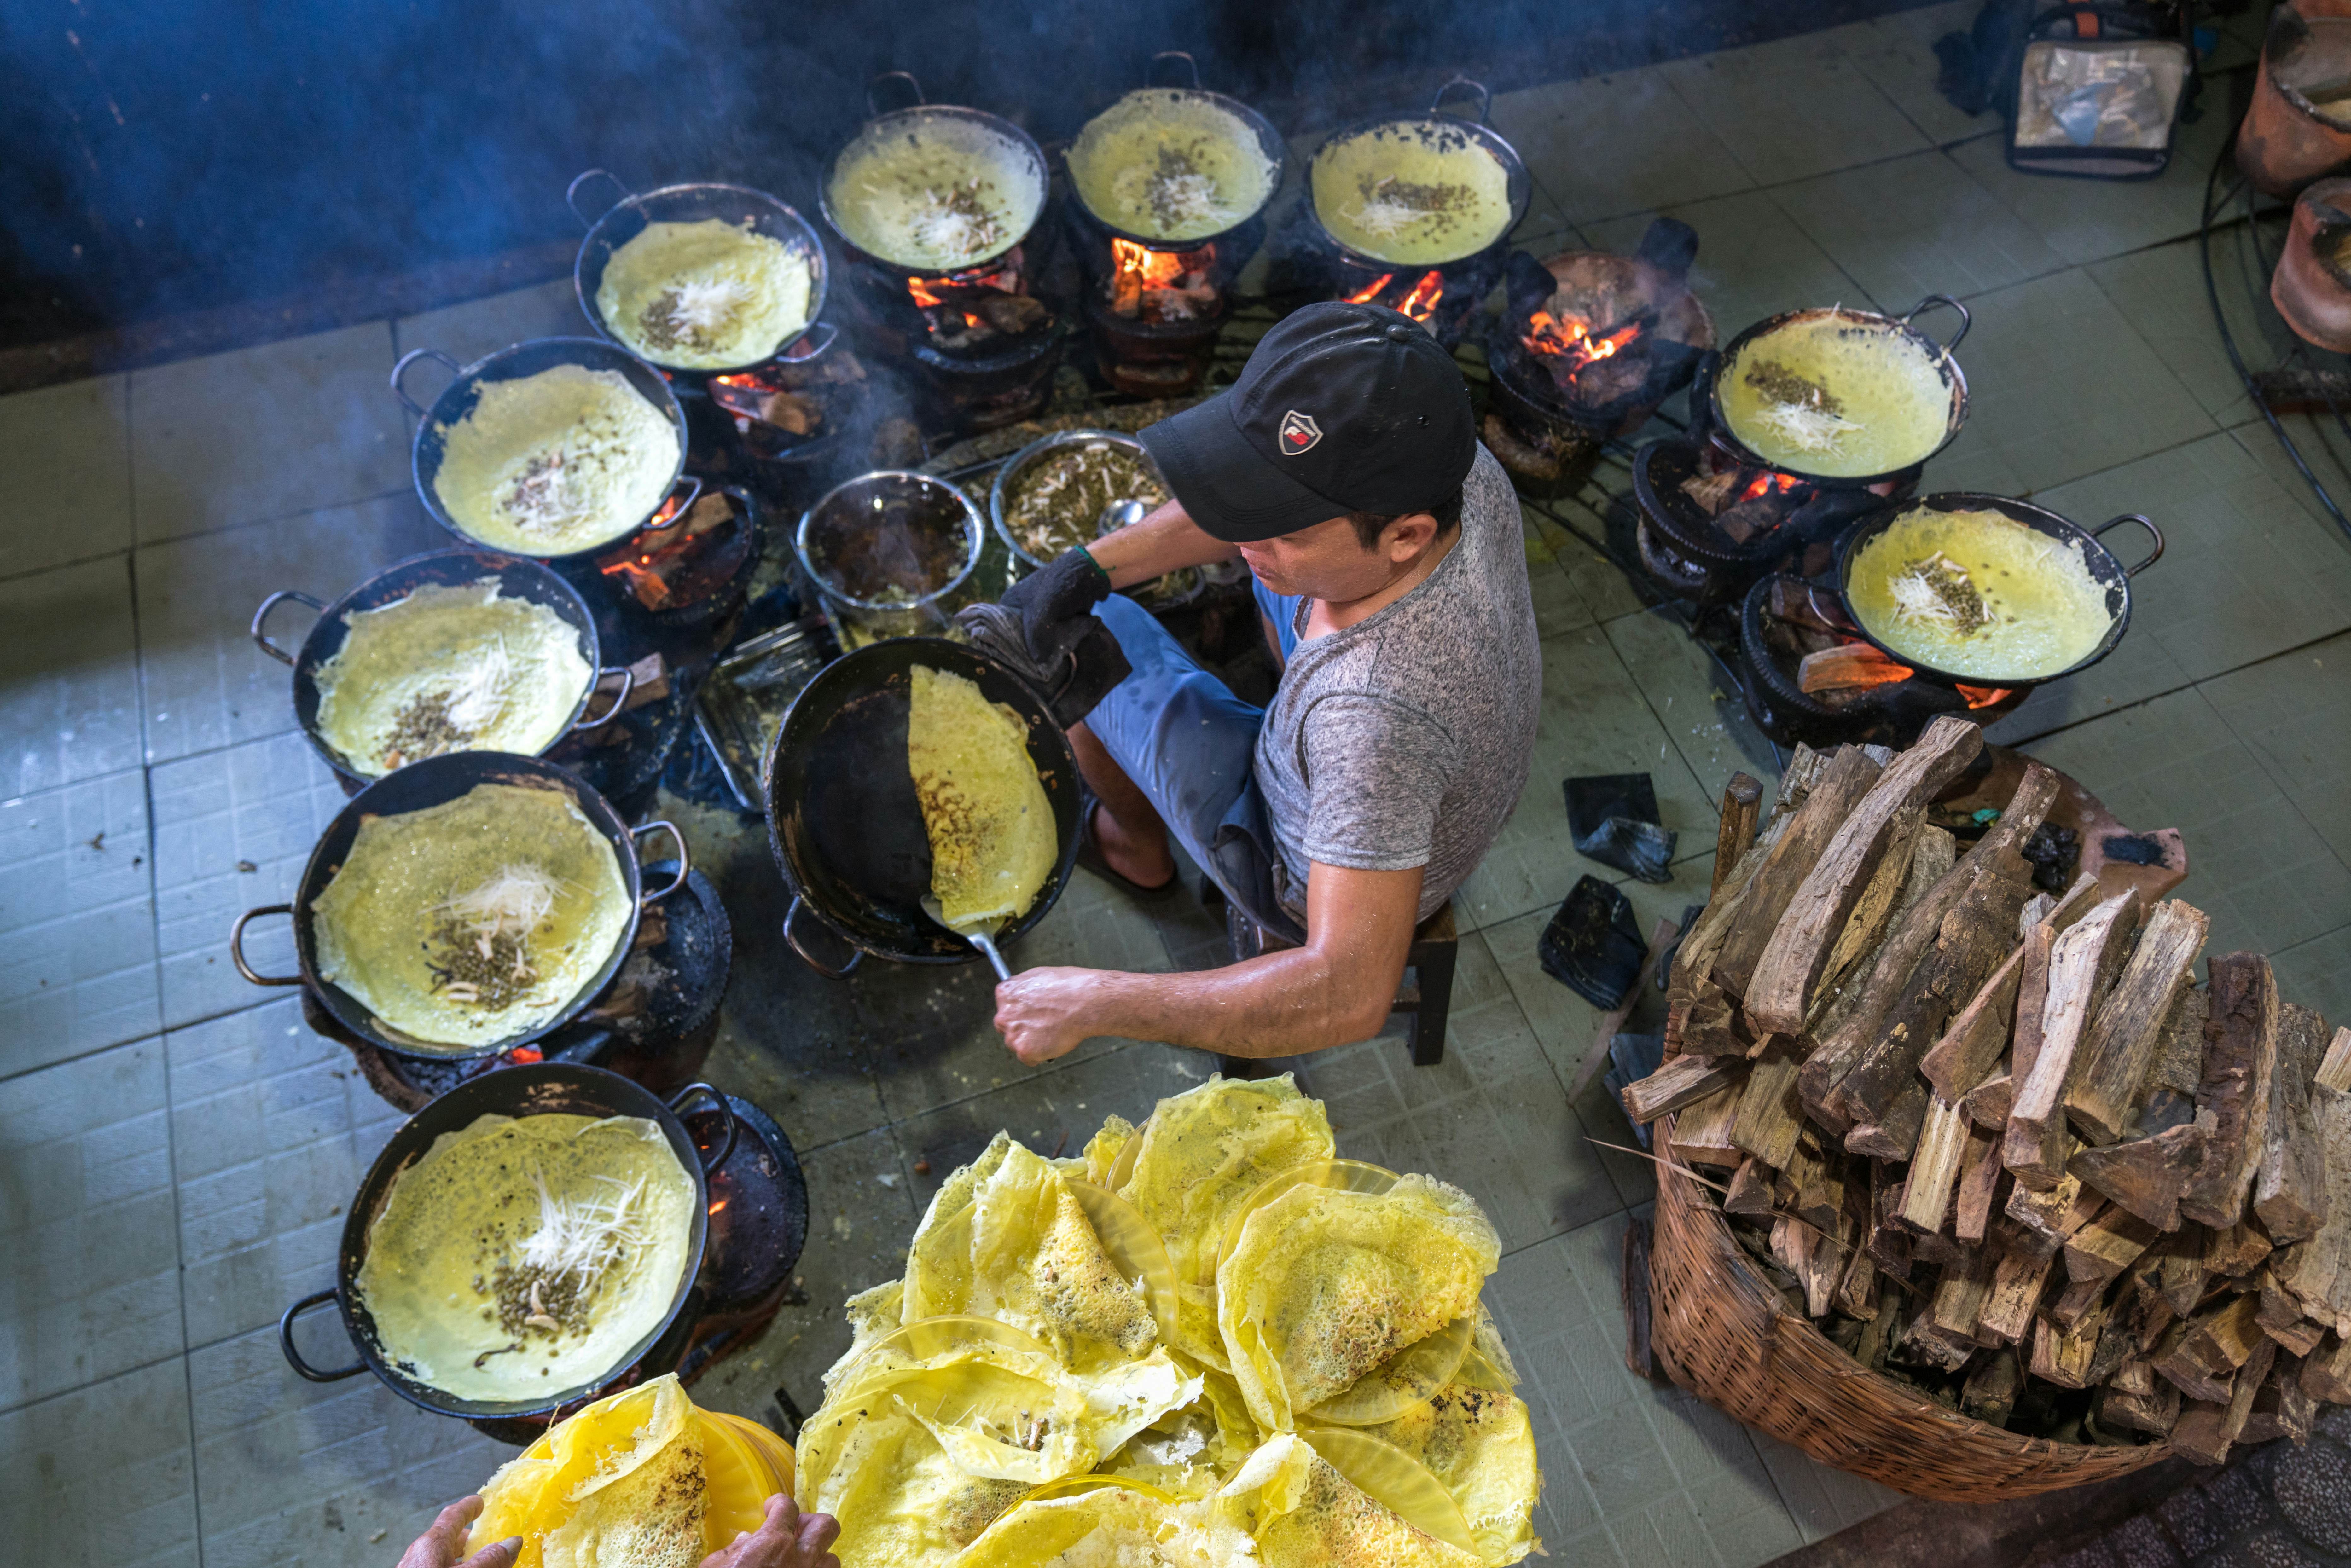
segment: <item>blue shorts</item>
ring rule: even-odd
[[[1253,772],[1253,757],[1265,710],[1242,701],[1217,677],[1202,668],[1154,616],[1125,596],[1113,594],[1094,611],[1120,643],[1133,671],[1084,720],[1107,752],[1152,802],[1177,842],[1232,901],[1267,928],[1295,943],[1305,939],[1301,926],[1282,906],[1283,882],[1264,803]],[[1292,625],[1299,599],[1274,595],[1256,584],[1258,606],[1273,620],[1286,660],[1298,642]]]

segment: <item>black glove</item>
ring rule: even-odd
[[[1073,548],[1045,568],[1011,586],[998,603],[969,606],[954,618],[974,644],[1010,666],[1044,694],[1056,722],[1065,728],[1081,721],[1132,669],[1109,628],[1089,612],[1111,593],[1109,577],[1084,549]]]

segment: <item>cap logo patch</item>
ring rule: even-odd
[[[1291,409],[1284,413],[1279,428],[1280,449],[1286,457],[1299,455],[1311,449],[1322,440],[1324,433],[1311,416]]]

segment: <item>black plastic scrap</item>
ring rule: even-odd
[[[1677,835],[1661,827],[1652,779],[1646,774],[1572,777],[1563,781],[1572,840],[1580,853],[1649,883],[1662,883],[1671,880],[1670,864]]]
[[[1635,984],[1647,948],[1640,936],[1632,904],[1620,890],[1588,874],[1579,880],[1539,938],[1538,957],[1544,971],[1604,1011],[1621,1007]]]

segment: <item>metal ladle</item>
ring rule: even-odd
[[[981,921],[964,925],[953,925],[946,919],[943,907],[935,895],[925,894],[920,900],[921,908],[933,921],[965,939],[982,952],[1000,979],[1010,979],[1009,967],[994,942],[995,934],[1002,928],[1003,921]]]
[[[1110,503],[1103,509],[1097,522],[1097,538],[1139,522],[1147,515],[1148,507],[1139,499],[1125,499]]]

